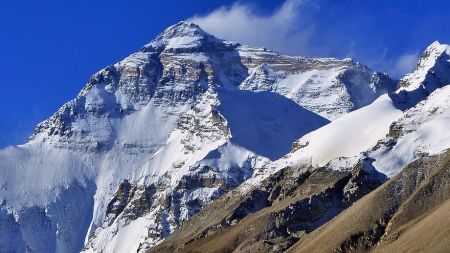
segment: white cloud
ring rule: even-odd
[[[388,45],[379,45],[365,43],[364,33],[354,33],[345,35],[345,31],[353,29],[344,29],[344,32],[339,32],[342,27],[354,27],[351,23],[342,24],[336,21],[341,26],[331,23],[325,25],[316,21],[328,12],[323,12],[328,5],[323,3],[327,1],[297,0],[286,0],[279,8],[268,14],[260,15],[254,6],[240,2],[236,2],[230,6],[223,6],[206,15],[192,17],[190,21],[199,24],[205,31],[220,38],[260,47],[265,47],[285,54],[318,57],[352,57],[373,68],[378,71],[385,71],[395,78],[400,78],[405,74],[413,71],[419,56],[418,52],[410,53],[405,53],[396,58],[388,53]],[[338,32],[328,32],[336,28]]]
[[[397,79],[401,78],[406,74],[410,73],[414,71],[420,55],[419,51],[413,52],[409,52],[401,54],[398,56],[389,56],[388,52],[388,48],[384,48],[381,54],[375,57],[362,58],[361,60],[363,64],[367,64],[374,68],[374,70],[378,71],[387,72],[393,78]]]
[[[314,29],[313,24],[300,17],[306,14],[306,10],[302,12],[304,6],[307,1],[303,0],[286,0],[279,9],[267,15],[259,15],[255,13],[255,9],[248,5],[240,3],[236,3],[229,7],[222,7],[204,16],[195,16],[189,20],[198,24],[206,31],[220,38],[260,47],[264,47],[284,53],[293,54],[303,54],[307,55],[310,50],[308,44],[308,40]],[[308,8],[313,7],[313,5],[308,5]]]
[[[400,56],[394,63],[391,70],[389,71],[393,77],[400,77],[404,75],[405,73],[409,73],[413,71],[414,70],[419,58],[419,54],[420,53],[417,52],[413,53],[407,53]]]

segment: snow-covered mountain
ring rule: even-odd
[[[142,252],[159,243],[187,220],[216,198],[237,187],[248,179],[271,172],[274,164],[287,164],[285,160],[291,157],[298,161],[296,152],[319,152],[327,141],[331,151],[312,158],[313,163],[321,164],[342,156],[355,156],[376,144],[387,133],[392,122],[400,120],[406,107],[413,107],[413,98],[419,97],[414,86],[418,81],[428,92],[446,84],[448,51],[440,44],[433,44],[416,71],[426,75],[422,81],[419,74],[405,77],[401,83],[403,91],[394,92],[395,82],[384,74],[376,72],[350,59],[338,60],[285,56],[263,48],[256,48],[218,39],[206,33],[194,23],[182,22],[168,28],[138,52],[94,74],[76,97],[61,107],[52,117],[38,125],[26,144],[0,149],[0,247],[1,251],[32,252],[112,252]],[[344,147],[336,154],[334,150],[344,139],[353,149]],[[368,140],[363,141],[350,135],[366,131]],[[331,132],[351,134],[328,139]],[[292,150],[292,143],[299,139],[294,146],[305,146],[286,156]],[[355,127],[353,131],[341,131],[350,126]],[[381,155],[373,150],[373,157]]]
[[[447,252],[450,248],[449,234],[450,186],[450,136],[448,131],[450,124],[449,110],[450,80],[450,46],[435,41],[424,52],[415,71],[400,80],[398,89],[394,92],[382,95],[369,105],[346,114],[324,126],[303,136],[293,144],[292,151],[281,158],[254,170],[253,176],[232,191],[215,200],[149,252],[405,252]]]
[[[396,174],[407,164],[423,155],[431,155],[436,154],[450,147],[450,143],[445,130],[450,123],[447,114],[450,77],[450,46],[436,41],[426,49],[418,63],[415,71],[400,80],[398,89],[394,92],[380,96],[373,103],[353,112],[349,113],[325,126],[304,136],[294,143],[299,148],[274,163],[277,167],[289,165],[295,163],[309,161],[315,166],[322,166],[329,163],[337,169],[351,167],[362,158],[374,159],[373,165],[375,169],[389,176]]]

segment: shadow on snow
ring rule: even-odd
[[[247,149],[259,155],[264,156],[272,160],[278,159],[290,151],[292,143],[304,135],[330,122],[321,116],[306,109],[289,99],[281,95],[271,92],[255,92],[239,90],[223,90],[219,92],[221,104],[218,108],[221,114],[227,119],[232,135],[231,142]]]

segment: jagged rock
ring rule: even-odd
[[[115,194],[113,198],[109,203],[106,210],[106,211],[107,222],[110,226],[116,217],[120,215],[133,197],[136,190],[136,187],[131,185],[128,181],[129,180],[124,180],[119,186],[119,188]]]
[[[193,250],[204,252],[222,252],[238,250],[242,252],[282,252],[291,246],[306,234],[314,230],[322,225],[363,196],[383,183],[385,178],[374,172],[367,172],[357,165],[352,172],[342,172],[330,170],[326,168],[315,169],[287,167],[268,177],[258,186],[244,194],[229,193],[218,199],[201,211],[161,244],[153,248],[148,252],[188,252]],[[217,208],[225,209],[218,214]]]

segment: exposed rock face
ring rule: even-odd
[[[421,158],[406,166],[404,170],[377,189],[356,203],[333,220],[304,238],[293,247],[289,252],[311,252],[314,248],[314,252],[365,252],[369,251],[380,252],[394,252],[398,250],[408,250],[412,252],[422,251],[426,249],[430,252],[445,252],[450,245],[448,225],[449,221],[441,210],[448,210],[448,201],[450,197],[450,176],[449,151],[441,155]],[[421,225],[422,220],[433,222],[435,218],[445,226],[433,232],[427,231]],[[434,210],[438,210],[437,214]],[[418,241],[414,241],[417,237]]]
[[[187,222],[177,231],[159,245],[153,248],[148,252],[283,252],[304,236],[322,225],[363,196],[382,184],[385,178],[374,171],[370,172],[363,170],[360,164],[351,171],[334,171],[327,168],[314,169],[310,168],[286,168],[279,171],[262,182],[262,184],[249,190],[245,193],[239,192],[232,192],[225,195],[208,206]]]
[[[92,140],[92,132],[103,130],[105,134],[95,136],[96,148],[100,145],[112,146],[107,142],[114,138],[115,127],[102,124],[97,128],[89,130],[77,125],[84,121],[92,124],[93,119],[112,118],[121,118],[140,110],[151,102],[157,106],[174,106],[192,102],[210,87],[234,87],[245,90],[276,92],[291,99],[307,109],[329,119],[334,119],[348,112],[366,105],[382,94],[393,90],[394,82],[384,74],[373,72],[365,66],[350,59],[339,60],[328,58],[320,59],[284,56],[268,50],[252,48],[235,43],[222,41],[206,33],[194,24],[183,22],[169,28],[139,52],[114,65],[108,67],[95,74],[75,99],[67,103],[49,119],[38,125],[30,141],[38,138],[47,139],[55,145],[70,139],[72,148],[74,140],[85,146],[89,144],[86,139]],[[55,135],[58,138],[48,138]]]
[[[106,211],[105,220],[108,225],[112,225],[115,219],[116,219],[120,216],[128,220],[134,220],[148,213],[151,209],[153,199],[156,189],[154,185],[137,187],[131,184],[126,180],[121,183],[118,190],[115,194],[113,198],[108,204]]]

